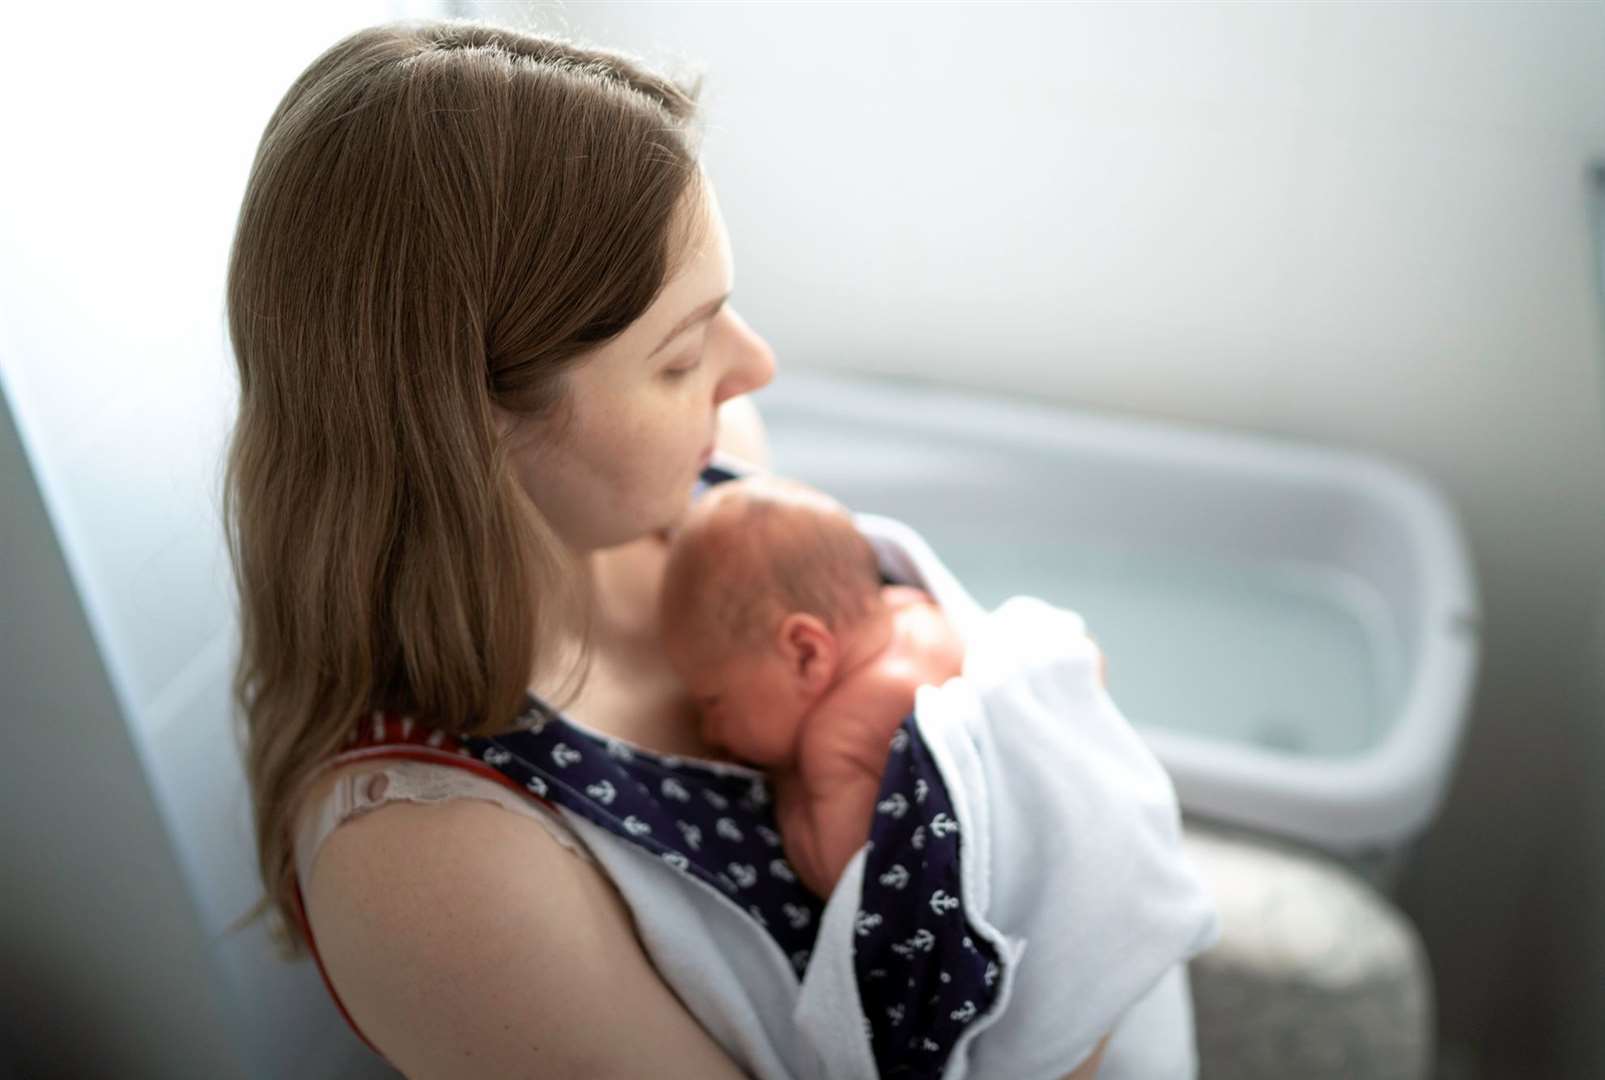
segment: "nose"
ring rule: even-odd
[[[755,331],[727,304],[720,314],[730,321],[729,352],[728,369],[717,390],[716,403],[761,388],[773,380],[777,366],[775,355],[768,343]]]

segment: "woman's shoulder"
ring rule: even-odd
[[[735,1076],[730,1064],[663,985],[641,949],[628,908],[598,864],[576,859],[539,823],[482,800],[457,798],[433,802],[391,801],[334,829],[316,856],[316,871],[304,885],[305,908],[325,971],[352,1022],[407,1076],[460,1076],[471,1055],[474,1075],[520,1075],[532,1067],[530,1046],[538,1046],[553,1075],[582,1075],[648,1066],[651,1058],[615,1005],[629,1002],[638,1019],[707,1067],[702,1076]],[[360,777],[376,767],[357,763],[339,770]]]

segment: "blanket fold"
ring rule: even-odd
[[[968,651],[962,675],[917,691],[914,710],[893,737],[869,841],[854,857],[827,903],[793,1015],[801,1038],[812,1046],[829,1080],[907,1077],[1058,1080],[1087,1058],[1104,1035],[1114,1032],[1100,1077],[1118,1076],[1121,1061],[1142,1058],[1147,1075],[1191,1076],[1196,1070],[1183,964],[1218,940],[1220,928],[1212,900],[1182,850],[1179,810],[1169,777],[1099,683],[1098,652],[1079,615],[1031,597],[1013,597],[989,613],[980,608],[913,530],[889,518],[856,515],[890,575],[929,590],[955,623]]]

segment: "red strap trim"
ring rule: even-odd
[[[348,742],[348,747],[320,767],[319,773],[343,764],[374,759],[418,760],[462,768],[474,774],[496,781],[528,798],[556,810],[555,804],[519,784],[504,774],[473,757],[454,736],[414,723],[411,719],[376,713],[373,719],[364,723]],[[292,870],[298,921],[323,983],[345,1021],[369,1049],[394,1068],[394,1064],[366,1037],[345,1008],[329,977],[318,952],[306,912],[299,880]]]

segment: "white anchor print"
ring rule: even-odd
[[[873,1028],[868,1016],[861,1017],[863,1032],[866,1038],[873,1039]]]
[[[752,904],[749,908],[749,912],[762,927],[767,928],[768,924],[766,919],[758,906]]]
[[[716,823],[716,832],[722,837],[733,842],[740,842],[743,838],[743,834],[731,819],[727,817],[720,817]]]
[[[618,760],[629,761],[634,759],[634,752],[625,744],[616,740],[610,740],[607,745],[607,751],[610,756]]]
[[[737,888],[734,881],[727,875],[723,873],[719,873],[716,878],[728,892],[735,892]]]
[[[663,766],[673,769],[681,767],[682,763],[681,759],[676,756],[670,755],[662,758],[661,762]]]
[[[892,752],[900,752],[907,748],[908,740],[908,736],[906,728],[899,728],[893,735],[890,741],[890,748]]]
[[[921,1049],[932,1052],[940,1050],[940,1046],[928,1037],[925,1037],[922,1042]]]
[[[548,786],[545,780],[538,776],[531,776],[526,784],[527,789],[539,796],[544,797],[548,794]]]
[[[975,1017],[977,1011],[973,1002],[966,1000],[961,1008],[951,1011],[950,1018],[954,1020],[966,1023]]]
[[[789,902],[783,905],[783,910],[793,929],[802,929],[810,923],[811,915],[807,908]]]
[[[728,799],[709,788],[703,790],[703,794],[706,800],[717,810],[724,810],[728,808],[729,804]]]
[[[753,865],[733,862],[728,865],[728,869],[740,887],[749,889],[757,882],[757,873]]]
[[[873,928],[881,924],[883,920],[881,915],[860,910],[855,917],[855,929],[858,936],[868,936]]]
[[[562,769],[582,759],[582,754],[560,741],[554,746],[550,755],[554,763]]]
[[[674,851],[669,851],[662,854],[663,859],[677,870],[686,871],[689,865],[689,861],[682,853]]]
[[[681,802],[689,802],[691,797],[688,791],[673,777],[664,779],[661,785],[661,791],[664,796]]]
[[[811,955],[809,950],[800,950],[791,954],[791,960],[795,969],[799,972],[805,971]]]
[[[984,978],[986,986],[991,987],[998,977],[998,968],[996,962],[989,962],[985,971]]]
[[[886,1011],[894,1026],[901,1023],[905,1014],[905,1007],[901,1005],[889,1007]]]
[[[628,815],[623,824],[624,829],[632,835],[637,836],[652,832],[651,826],[647,823],[638,819],[633,815]]]
[[[585,788],[585,792],[605,805],[610,805],[616,799],[616,791],[612,783],[604,779]]]
[[[963,937],[962,942],[964,948],[971,951],[975,951],[975,947],[971,938],[967,935]]]
[[[915,801],[919,804],[923,804],[928,794],[929,786],[925,779],[921,778],[916,781],[915,790]]]
[[[488,764],[499,767],[511,760],[512,755],[507,750],[494,746],[487,746],[483,753],[483,760]]]
[[[939,972],[940,982],[947,983],[951,982],[951,976],[945,971]]]
[[[881,875],[878,880],[882,884],[901,890],[908,884],[910,876],[906,868],[899,864],[895,864],[892,868]]]
[[[881,813],[889,814],[896,819],[901,819],[906,813],[908,809],[907,799],[900,793],[895,793],[888,798],[877,804],[877,810]]]
[[[892,943],[891,948],[900,956],[906,959],[912,958],[913,950],[912,946],[905,943]],[[913,979],[910,979],[910,986],[914,985]]]
[[[684,836],[689,847],[694,851],[699,851],[702,834],[698,826],[680,820],[677,825]]]
[[[782,843],[782,839],[779,834],[769,827],[760,824],[755,826],[755,830],[764,841],[767,844],[772,847],[779,847]]]
[[[935,837],[940,838],[951,833],[958,833],[959,825],[956,820],[943,813],[938,813],[931,823],[931,831]]]
[[[750,785],[747,797],[755,806],[761,807],[769,804],[770,798],[765,782],[759,779],[754,779]]]
[[[923,850],[925,843],[925,830],[924,826],[919,826],[915,830],[911,837],[911,846],[916,850]]]
[[[938,889],[930,897],[928,903],[933,912],[939,916],[960,906],[960,900],[956,897],[948,895],[942,890]]]
[[[769,865],[770,873],[775,877],[788,882],[793,882],[797,880],[795,873],[784,859],[776,858],[771,861]]]
[[[869,973],[869,978],[882,978],[886,977],[888,973],[886,969],[872,969]]]
[[[935,941],[934,935],[927,929],[922,928],[909,940],[910,945],[922,952],[928,953],[932,951]]]

